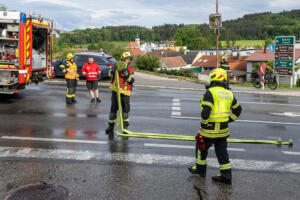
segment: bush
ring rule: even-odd
[[[296,87],[300,87],[300,78],[299,78],[296,83]]]
[[[142,56],[137,56],[137,58],[135,60],[135,65],[138,69],[143,70],[154,71],[159,68],[160,68],[161,64],[159,60],[156,56],[150,55],[146,55]]]
[[[168,75],[180,76],[185,77],[192,77],[193,71],[189,69],[172,70],[163,69],[162,69],[157,72]]]

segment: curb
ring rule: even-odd
[[[286,93],[280,92],[269,92],[251,91],[246,91],[236,90],[232,89],[232,92],[236,93],[245,94],[255,94],[266,95],[281,96],[300,97],[300,92],[299,90],[299,94]],[[138,85],[134,85],[134,87],[144,88],[157,89],[161,89],[180,90],[199,91],[206,91],[206,89],[198,88],[184,88],[178,87],[160,86],[154,86],[144,85],[136,84]],[[44,81],[44,83],[51,85],[66,85],[64,81]],[[99,87],[109,87],[110,83],[101,83],[100,81]],[[80,86],[84,86],[87,84],[84,82],[79,82],[78,85]]]

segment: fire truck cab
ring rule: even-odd
[[[53,76],[53,21],[42,17],[38,15],[25,14],[25,13],[13,11],[0,11],[0,93],[15,94],[21,89],[25,89],[25,86],[30,83],[38,83]]]

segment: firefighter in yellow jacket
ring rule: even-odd
[[[240,105],[231,91],[227,89],[227,72],[221,68],[217,68],[210,73],[210,83],[204,96],[201,100],[200,105],[202,109],[201,116],[201,128],[198,135],[196,137],[196,165],[188,168],[192,174],[198,174],[202,177],[206,177],[206,170],[207,164],[206,159],[208,154],[208,150],[213,144],[215,147],[215,152],[219,163],[220,173],[216,176],[211,177],[213,181],[231,184],[232,177],[231,174],[231,166],[227,149],[227,137],[229,137],[229,128],[228,124],[237,120],[241,113],[242,109]]]
[[[75,62],[74,63],[74,58],[73,54],[69,53],[67,56],[67,60],[65,64],[60,65],[61,70],[65,73],[65,77],[67,85],[66,102],[68,104],[77,103],[77,101],[75,99],[76,90],[78,79],[79,81],[79,76],[77,72],[77,66]]]

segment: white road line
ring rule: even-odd
[[[175,102],[179,103],[180,101],[180,99],[175,98],[174,97],[173,102]]]
[[[285,106],[300,107],[300,105],[298,104],[286,104],[274,103],[258,102],[252,102],[244,101],[240,101],[241,104],[254,104],[269,105],[274,105]],[[182,100],[198,101],[200,102],[200,99],[188,98],[179,98]]]
[[[282,151],[283,154],[290,155],[295,155],[300,156],[300,152],[296,152],[286,151]]]
[[[172,110],[179,111],[181,110],[181,107],[172,107]]]
[[[23,148],[7,147],[0,147],[0,158],[3,159],[7,158],[22,159],[28,159],[32,158],[37,159],[65,160],[86,161],[102,161],[131,162],[139,164],[155,164],[175,166],[177,165],[182,166],[186,166],[195,162],[195,158],[192,156],[167,155],[153,154],[124,153],[115,153],[93,152],[87,151],[65,150],[59,150],[43,149],[35,148],[28,154],[18,154],[19,151],[24,151]],[[234,169],[242,170],[265,171],[275,171],[296,173],[300,173],[300,163],[290,163],[278,161],[270,161],[235,159],[231,159],[231,162]],[[215,158],[208,158],[207,161],[209,166],[212,167],[218,168],[219,164]]]
[[[253,123],[271,124],[275,124],[290,125],[300,126],[300,123],[296,123],[282,122],[265,121],[260,121],[250,120],[237,120],[237,122]],[[181,119],[199,120],[201,120],[201,118],[199,117],[190,117],[176,116],[172,116],[172,118]]]
[[[106,141],[102,141],[96,140],[98,141],[92,140],[83,140],[69,139],[51,138],[45,138],[31,137],[27,137],[9,136],[1,136],[0,139],[11,140],[16,140],[29,141],[33,141],[50,142],[56,142],[73,143],[77,143],[94,144],[108,144],[108,142]]]
[[[155,147],[168,148],[172,148],[187,149],[195,149],[195,147],[194,146],[184,145],[178,145],[166,144],[162,144],[148,143],[144,143],[144,146],[147,147]]]
[[[195,147],[190,145],[191,146],[187,145],[178,145],[166,144],[162,144],[148,143],[144,143],[144,146],[147,147],[152,147],[169,148],[186,149],[195,149]],[[241,148],[227,148],[228,151],[232,151],[245,152],[245,149]],[[209,149],[214,150],[214,148],[212,147]]]
[[[177,112],[173,111],[172,114],[172,116],[181,116],[181,112]]]
[[[174,98],[173,101],[172,106],[172,110],[171,115],[174,116],[181,116],[181,109],[180,104],[181,106],[180,101],[180,99]]]

